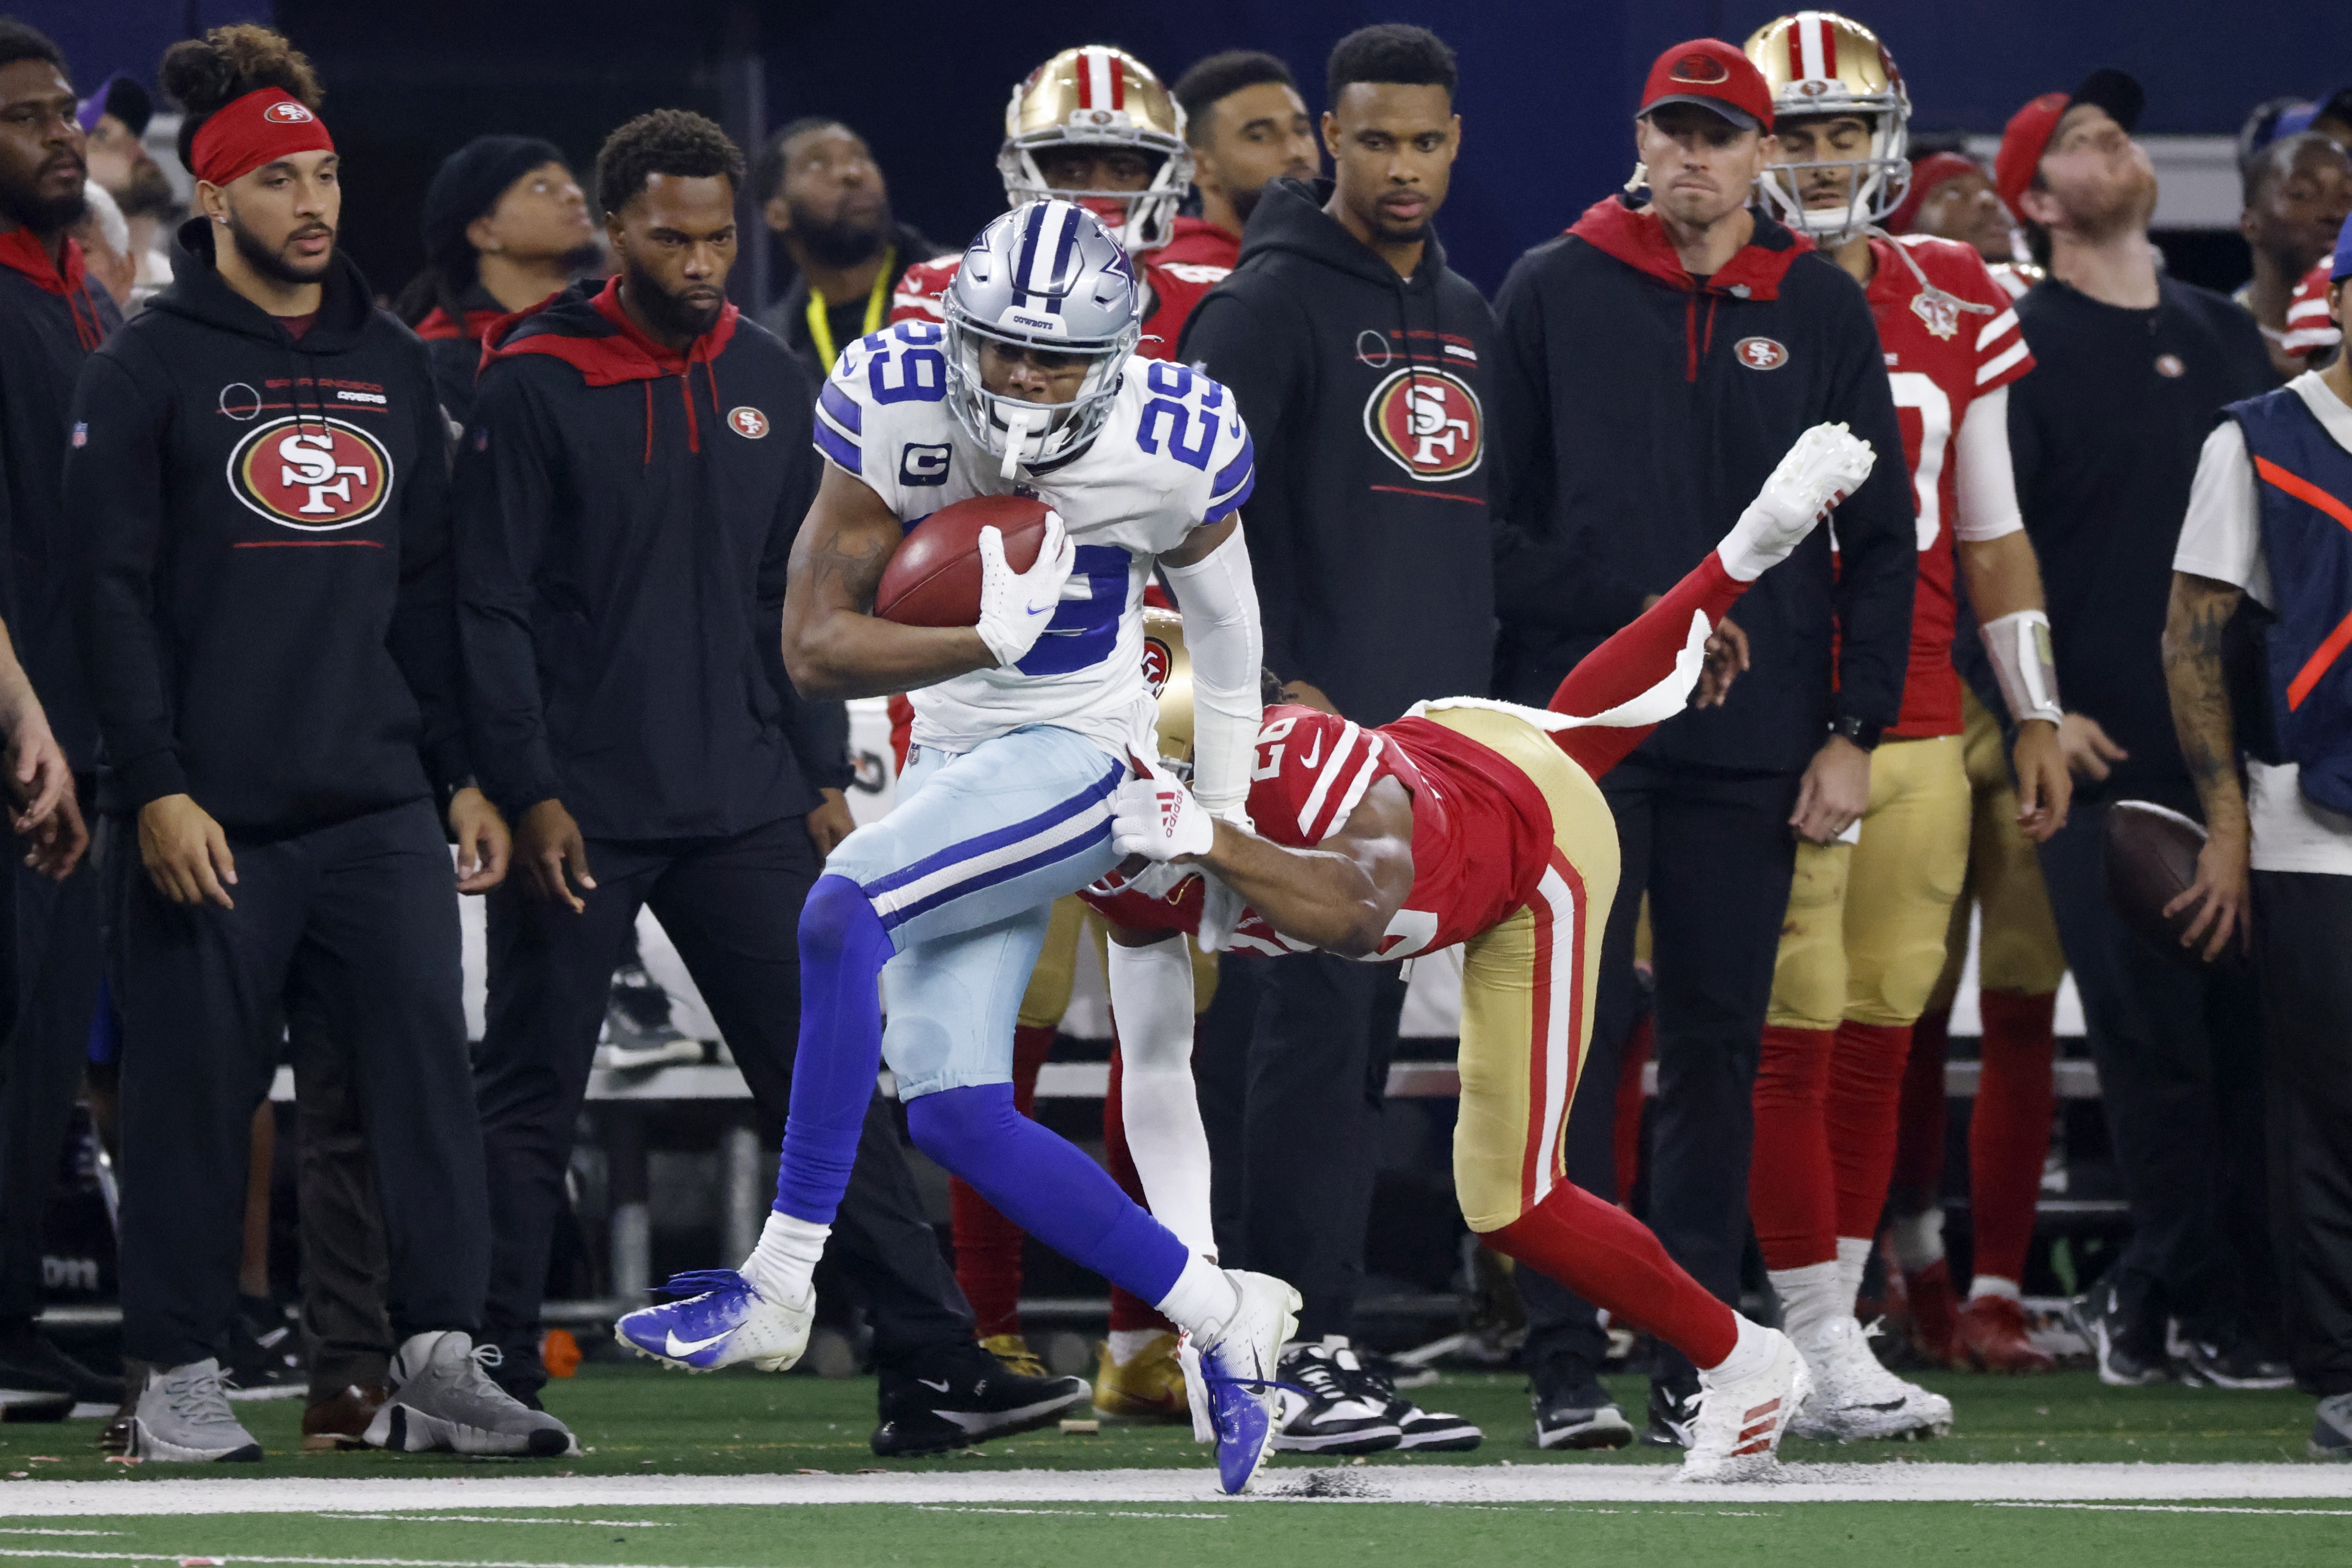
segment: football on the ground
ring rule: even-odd
[[[1045,532],[1046,504],[1035,498],[1006,495],[972,498],[950,504],[920,521],[908,532],[886,567],[877,591],[873,614],[906,626],[969,627],[979,622],[982,577],[979,542],[982,529],[992,526],[1000,530],[1007,564],[1019,573],[1034,566]]]
[[[2201,825],[2179,812],[2148,802],[2127,800],[2110,805],[2105,813],[2103,850],[2108,895],[2120,918],[2136,931],[2172,959],[2193,967],[2204,967],[2202,952],[2210,930],[2196,948],[2183,946],[2180,939],[2197,915],[2194,907],[2166,916],[2165,908],[2196,881],[2198,859],[2207,838]],[[2235,932],[2218,964],[2228,966],[2239,962],[2242,940]]]

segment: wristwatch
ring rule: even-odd
[[[1828,727],[1832,734],[1841,736],[1865,752],[1874,751],[1880,742],[1884,727],[1853,715],[1845,715],[1832,719]]]

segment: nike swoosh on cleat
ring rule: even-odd
[[[948,1380],[934,1381],[928,1379],[918,1378],[916,1381],[922,1385],[942,1394],[948,1392],[950,1385]]]
[[[666,1333],[666,1352],[672,1356],[684,1357],[697,1353],[724,1341],[732,1331],[729,1330],[701,1341],[681,1342],[672,1329]]]
[[[1907,1403],[1907,1396],[1889,1402],[1869,1405],[1862,1407],[1876,1412],[1888,1413],[1902,1409]]]

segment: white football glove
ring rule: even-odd
[[[1135,763],[1136,775],[1119,786],[1113,798],[1112,843],[1121,856],[1139,855],[1151,861],[1164,863],[1182,857],[1206,854],[1214,842],[1213,819],[1184,784],[1174,777],[1144,770]]]
[[[1864,482],[1874,468],[1876,455],[1868,442],[1853,435],[1844,423],[1824,423],[1809,427],[1781,458],[1757,496],[1717,549],[1727,572],[1738,581],[1751,582],[1787,557],[1829,511]]]
[[[1006,560],[1001,531],[992,526],[982,528],[977,541],[982,572],[979,620],[975,628],[1002,668],[1013,666],[1028,654],[1045,629],[1059,606],[1062,591],[1075,566],[1075,548],[1058,514],[1048,510],[1036,559],[1029,571],[1015,573]]]

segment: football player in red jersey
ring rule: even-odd
[[[1671,1261],[1654,1235],[1622,1211],[1565,1181],[1561,1134],[1590,1034],[1600,954],[1592,914],[1611,907],[1618,874],[1617,828],[1595,781],[1685,704],[1723,613],[1870,471],[1872,448],[1836,425],[1808,430],[1716,551],[1655,605],[1572,669],[1545,712],[1480,699],[1441,700],[1375,730],[1314,709],[1282,704],[1265,710],[1247,805],[1252,826],[1211,821],[1172,773],[1145,770],[1118,793],[1114,840],[1136,859],[1087,897],[1120,924],[1110,976],[1128,1061],[1126,1122],[1153,1211],[1192,1248],[1209,1254],[1206,1152],[1189,1078],[1168,1072],[1190,1047],[1187,960],[1168,932],[1195,931],[1204,946],[1267,953],[1318,949],[1367,961],[1399,961],[1458,944],[1465,947],[1455,1184],[1464,1216],[1484,1241],[1675,1346],[1700,1368],[1703,1391],[1683,1461],[1690,1479],[1741,1479],[1765,1469],[1811,1378],[1787,1338],[1740,1317]]]
[[[1888,1187],[1912,1028],[1944,968],[1948,926],[1968,868],[1971,794],[1963,762],[1961,683],[1951,660],[1957,560],[2020,732],[2014,753],[2021,828],[2040,840],[2063,823],[2071,795],[2039,569],[2020,518],[2008,446],[2006,386],[2033,365],[2011,303],[1973,247],[1916,235],[1891,240],[1874,227],[1904,195],[1908,98],[1893,58],[1867,27],[1831,12],[1805,11],[1768,23],[1744,46],[1776,93],[1777,167],[1759,186],[1784,223],[1807,234],[1864,287],[1878,327],[1916,492],[1919,570],[1902,713],[1871,759],[1870,809],[1842,841],[1801,844],[1754,1093],[1756,1128],[1749,1189],[1751,1216],[1787,1325],[1815,1373],[1815,1392],[1794,1428],[1805,1436],[1844,1438],[1934,1434],[1949,1428],[1949,1401],[1885,1373],[1867,1347],[1852,1309]],[[1992,1328],[2023,1341],[2012,1279],[1984,1282]]]
[[[1234,49],[1208,57],[1187,70],[1172,89],[1185,115],[1186,135],[1196,163],[1193,177],[1202,202],[1200,217],[1179,216],[1171,243],[1150,259],[1192,281],[1215,283],[1238,262],[1242,233],[1266,184],[1279,177],[1312,180],[1319,174],[1321,151],[1315,129],[1288,67],[1272,54]],[[1199,277],[1188,277],[1181,268],[1202,268]]]
[[[1010,205],[1055,194],[1075,201],[1100,217],[1132,255],[1149,292],[1139,355],[1172,361],[1183,324],[1198,299],[1223,275],[1206,278],[1196,265],[1178,273],[1158,264],[1155,255],[1197,220],[1180,217],[1175,210],[1191,184],[1193,168],[1183,110],[1150,70],[1126,51],[1106,46],[1087,46],[1056,53],[1014,88],[1006,111],[1006,136],[997,161]],[[951,256],[908,268],[894,295],[890,321],[940,321],[942,300],[961,258]]]

